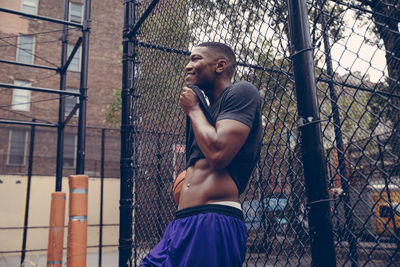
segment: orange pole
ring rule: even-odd
[[[69,178],[70,195],[69,202],[69,220],[68,227],[67,250],[67,267],[86,267],[87,241],[87,223],[88,201],[88,176],[84,175],[70,175]]]
[[[62,267],[63,248],[64,232],[65,209],[66,197],[66,192],[53,192],[51,196],[50,224],[49,225],[48,249],[47,256],[47,267]]]

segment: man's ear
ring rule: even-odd
[[[217,73],[221,73],[225,71],[228,65],[227,62],[227,60],[223,58],[219,59],[218,59],[217,63],[216,70]]]

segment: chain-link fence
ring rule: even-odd
[[[286,1],[211,1],[160,0],[148,16],[149,6],[158,1],[134,1],[131,18],[136,22],[147,16],[136,35],[131,39],[134,52],[133,80],[129,87],[132,100],[133,131],[134,193],[133,257],[139,262],[161,237],[164,229],[174,215],[175,207],[170,189],[175,177],[184,167],[184,116],[178,105],[179,94],[184,84],[184,69],[190,49],[202,41],[221,41],[231,46],[236,53],[239,63],[234,79],[251,81],[259,89],[263,104],[264,139],[261,158],[246,190],[241,197],[249,235],[245,266],[308,266],[312,264],[311,242],[308,217],[310,208],[307,200],[303,169],[301,138],[291,49],[289,42],[288,7]],[[400,1],[370,1],[308,0],[307,5],[314,59],[320,123],[326,164],[329,199],[333,229],[336,264],[342,266],[352,265],[385,266],[399,264],[400,190],[400,84],[400,38],[399,31]]]
[[[25,267],[29,264],[39,264],[39,260],[45,264],[48,241],[51,195],[56,189],[57,128],[33,126],[25,126],[13,124],[0,124],[0,143],[5,145],[0,148],[0,194],[2,198],[0,205],[0,241],[0,266],[20,266],[16,264],[25,260]],[[89,212],[87,245],[89,253],[93,255],[100,247],[105,250],[109,248],[115,251],[118,245],[118,224],[119,178],[120,137],[118,129],[109,129],[88,127],[86,133],[86,173],[90,179],[88,208]],[[76,173],[77,126],[66,126],[64,137],[63,178],[61,190],[68,193],[68,176]],[[94,261],[93,256],[89,264]],[[67,233],[65,229],[65,239]]]
[[[36,176],[54,176],[56,171],[57,140],[58,128],[25,126],[9,124],[1,124],[0,129],[1,143],[6,144],[0,151],[0,156],[1,160],[0,171],[0,175],[19,175],[23,177],[27,175],[30,165],[29,160],[31,143],[33,142],[33,152],[31,166],[31,175]],[[94,177],[118,178],[120,174],[119,170],[120,138],[118,129],[98,128],[88,127],[86,136],[87,140],[85,153],[86,157],[85,163],[86,167],[85,173],[90,177]],[[77,138],[77,132],[78,128],[73,126],[66,126],[65,129],[63,167],[63,176],[75,175],[77,158],[76,154]],[[100,146],[104,141],[104,147]],[[104,130],[104,137],[102,133]]]

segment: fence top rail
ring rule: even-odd
[[[9,88],[14,88],[18,89],[35,91],[47,93],[53,93],[62,95],[79,96],[80,96],[80,93],[78,93],[70,91],[57,90],[45,88],[34,87],[20,86],[12,84],[0,83],[0,87]]]
[[[83,29],[83,25],[81,24],[67,21],[53,18],[38,15],[34,15],[18,11],[4,8],[0,7],[0,12],[3,12],[18,15],[30,18],[38,19],[55,23],[77,27],[81,29]]]
[[[14,120],[4,119],[0,118],[0,124],[11,124],[20,125],[33,126],[50,127],[59,127],[57,126],[59,125],[55,124],[40,122],[24,121]]]
[[[10,64],[15,65],[28,67],[44,69],[49,70],[57,71],[60,69],[58,68],[52,67],[40,65],[24,63],[22,63],[14,61],[4,60],[0,60],[0,63]]]

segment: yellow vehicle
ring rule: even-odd
[[[373,198],[375,205],[374,209],[376,216],[375,215],[376,225],[376,234],[389,237],[394,235],[395,231],[399,232],[400,228],[400,187],[393,184],[389,184],[387,189],[384,184],[377,184],[370,187],[372,188]],[[387,191],[389,191],[390,200],[388,197]],[[395,230],[393,222],[395,222],[396,229]]]

